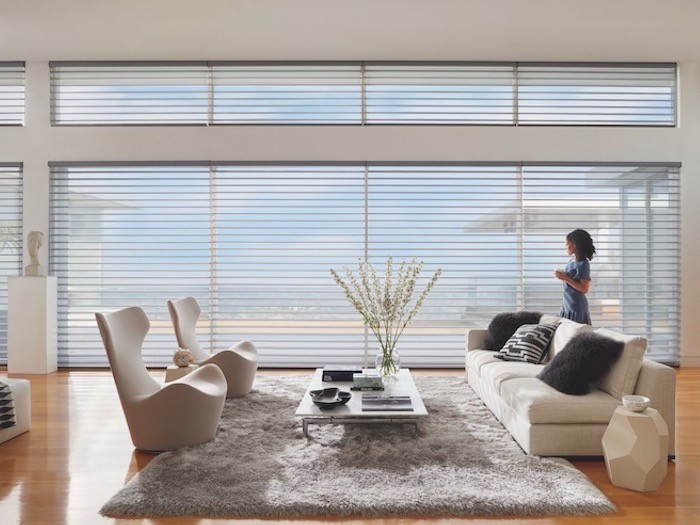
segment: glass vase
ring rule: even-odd
[[[400,366],[400,357],[397,351],[393,350],[392,352],[382,352],[378,353],[375,359],[375,367],[379,374],[384,377],[389,377],[394,376],[399,372]]]

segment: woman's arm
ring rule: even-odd
[[[555,273],[555,277],[565,282],[570,286],[581,293],[586,294],[589,290],[591,281],[587,279],[581,279],[580,281],[576,281],[567,275],[563,271],[557,270]]]

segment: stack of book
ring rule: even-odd
[[[327,382],[341,381],[342,382],[353,382],[353,374],[361,373],[362,369],[360,367],[348,365],[328,365],[323,367],[322,376],[322,381]]]
[[[362,401],[362,411],[412,411],[413,409],[410,396],[390,396],[371,394],[363,394]]]

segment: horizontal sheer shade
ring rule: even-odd
[[[8,310],[8,292],[7,283],[9,277],[22,275],[22,211],[23,193],[22,166],[18,164],[6,164],[0,163],[0,364],[7,364],[7,332]]]
[[[70,67],[51,67],[52,124],[207,124],[209,112],[209,72],[206,65],[150,66],[123,66]]]
[[[676,125],[676,66],[656,67],[553,67],[544,66],[521,66],[518,70],[518,119],[520,124],[666,126]]]
[[[361,82],[362,75],[360,65],[315,66],[272,66],[220,66],[212,68],[213,100],[213,124],[248,124],[265,123],[288,124],[359,124],[361,120],[362,95]]]
[[[24,63],[10,62],[0,62],[0,125],[21,126],[24,124],[25,109],[25,67]]]
[[[542,64],[507,62],[291,62],[219,62],[51,63],[52,123],[56,125],[183,125],[288,125],[378,125],[575,125],[674,126],[676,122],[676,64]]]
[[[524,163],[337,163],[218,163],[184,165],[55,165],[52,169],[51,212],[51,269],[59,278],[59,361],[64,366],[104,366],[106,362],[93,314],[137,304],[145,308],[153,322],[144,352],[147,365],[167,365],[176,346],[165,304],[167,298],[196,296],[204,311],[197,330],[204,348],[221,349],[245,338],[259,346],[262,366],[319,366],[329,363],[360,363],[366,348],[372,358],[379,348],[330,276],[329,269],[356,268],[357,260],[369,259],[382,276],[386,259],[424,261],[420,289],[438,266],[444,273],[397,347],[406,366],[451,367],[463,366],[464,332],[470,327],[485,327],[496,313],[526,309],[556,314],[562,302],[562,284],[553,277],[553,269],[567,265],[564,242],[567,232],[580,227],[592,233],[598,252],[592,263],[593,286],[588,297],[594,324],[649,338],[649,356],[675,364],[679,356],[679,168],[662,165],[559,165]]]
[[[513,98],[515,78],[513,66],[444,65],[440,66],[396,65],[366,65],[366,102],[367,124],[393,123],[416,124],[514,124]]]

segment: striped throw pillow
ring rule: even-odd
[[[559,323],[558,322],[551,324],[524,325],[519,328],[500,350],[496,357],[508,361],[518,361],[539,364],[545,355]]]

